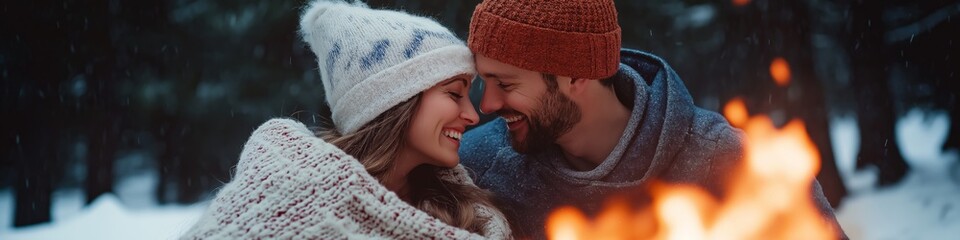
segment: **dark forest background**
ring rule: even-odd
[[[135,174],[154,173],[158,177],[153,197],[160,204],[191,203],[203,200],[216,188],[227,182],[245,139],[256,126],[271,117],[295,117],[310,125],[327,112],[313,54],[297,37],[299,11],[306,1],[208,0],[134,1],[104,0],[74,1],[33,0],[0,2],[0,74],[3,123],[0,127],[0,189],[12,189],[17,199],[14,216],[15,227],[50,221],[53,190],[68,188],[83,188],[88,202],[114,190],[115,184]],[[829,118],[839,116],[855,116],[862,131],[857,166],[879,168],[879,187],[895,183],[910,169],[901,156],[894,135],[895,120],[910,109],[949,112],[952,124],[942,150],[960,150],[957,101],[960,48],[960,1],[809,0],[750,0],[724,1],[686,0],[678,1],[617,1],[624,46],[648,51],[663,57],[678,71],[699,106],[717,111],[733,97],[743,97],[753,114],[770,114],[778,123],[793,118],[803,118],[825,161],[819,179],[835,207],[846,193],[837,171],[829,136]],[[368,2],[376,8],[399,9],[435,18],[465,40],[471,14],[478,1],[405,0]],[[788,60],[794,82],[784,88],[773,83],[768,70],[772,60],[779,57]]]

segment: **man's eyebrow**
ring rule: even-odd
[[[513,75],[502,74],[494,73],[485,73],[481,75],[484,77],[482,78],[488,78],[501,80],[502,79],[512,79],[517,78]]]

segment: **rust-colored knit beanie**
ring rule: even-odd
[[[621,45],[621,30],[617,22],[617,14],[613,0],[485,0],[476,7],[471,20],[468,39],[468,47],[475,53],[525,69],[562,76],[581,78],[602,79],[613,75],[619,67],[619,53]]]

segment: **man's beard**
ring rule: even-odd
[[[548,87],[546,93],[540,98],[538,107],[526,118],[529,125],[529,129],[524,139],[520,140],[514,137],[510,137],[512,146],[517,153],[528,154],[535,154],[543,152],[550,149],[558,147],[555,142],[558,138],[571,130],[573,126],[581,120],[581,109],[571,100],[564,95],[558,92],[557,87]]]

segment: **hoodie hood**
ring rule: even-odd
[[[560,157],[557,152],[547,153],[531,157],[544,159],[533,161],[537,164],[544,164],[546,169],[567,181],[596,186],[632,186],[646,181],[671,165],[671,161],[683,147],[683,141],[694,120],[695,108],[691,97],[679,76],[664,60],[648,53],[624,48],[621,52],[621,62],[619,71],[615,76],[635,83],[635,97],[631,116],[618,144],[606,159],[594,169],[587,171],[577,171],[565,161],[555,161]]]

